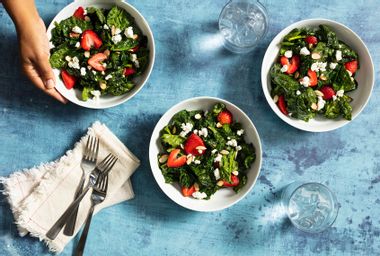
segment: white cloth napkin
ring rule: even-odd
[[[20,236],[28,234],[46,242],[50,250],[56,252],[61,252],[65,246],[74,237],[69,237],[64,235],[62,230],[55,240],[48,239],[45,235],[50,228],[67,208],[73,200],[78,185],[83,172],[80,166],[83,150],[89,134],[94,135],[99,138],[100,147],[99,145],[98,163],[111,153],[118,157],[118,160],[109,174],[109,183],[106,200],[95,208],[95,213],[104,208],[124,201],[134,197],[130,177],[140,164],[139,159],[131,153],[125,145],[103,124],[96,122],[88,129],[87,134],[69,151],[62,157],[54,162],[43,164],[37,167],[26,170],[19,171],[14,173],[8,178],[0,177],[1,181],[4,185],[4,193],[7,197],[11,207]],[[90,197],[91,193],[89,191],[82,201],[79,208],[74,235],[75,236],[84,222],[91,204]]]

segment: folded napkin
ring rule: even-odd
[[[134,197],[130,177],[140,163],[139,159],[133,155],[123,143],[103,124],[96,122],[88,130],[87,134],[69,151],[57,161],[41,165],[32,169],[19,171],[6,178],[0,180],[4,185],[4,193],[7,197],[11,207],[20,236],[28,234],[46,242],[50,250],[56,252],[61,252],[65,246],[73,237],[69,237],[64,235],[62,230],[55,240],[48,239],[45,235],[71,203],[72,202],[83,172],[80,166],[82,157],[82,152],[85,147],[88,135],[93,135],[99,138],[99,147],[98,162],[102,161],[109,153],[115,154],[118,160],[109,174],[109,183],[106,200],[95,208],[95,213],[104,208],[124,201]],[[75,236],[84,222],[91,204],[90,197],[91,193],[89,191],[82,201],[79,208],[74,235]]]

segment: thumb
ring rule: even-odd
[[[55,77],[52,69],[50,65],[48,55],[47,57],[41,58],[35,64],[37,67],[38,72],[40,77],[43,82],[46,89],[51,89],[55,87]]]

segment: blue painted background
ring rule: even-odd
[[[105,210],[94,218],[86,249],[87,255],[374,255],[380,255],[380,131],[379,86],[375,86],[372,97],[362,114],[350,124],[336,131],[316,134],[299,131],[282,122],[270,109],[261,90],[260,77],[261,60],[270,41],[281,29],[298,20],[319,17],[332,19],[347,25],[359,34],[368,46],[374,60],[377,78],[380,61],[380,18],[375,12],[378,8],[378,1],[334,1],[330,0],[312,1],[262,1],[269,11],[270,23],[269,33],[254,52],[244,55],[233,55],[222,49],[215,41],[218,15],[226,1],[163,0],[144,1],[130,0],[132,4],[146,17],[155,35],[157,49],[156,64],[149,81],[138,95],[123,105],[105,110],[94,111],[71,105],[63,106],[41,93],[20,73],[16,35],[11,20],[0,6],[0,175],[9,175],[15,170],[55,159],[67,151],[93,121],[101,120],[142,160],[142,165],[133,177],[136,199]],[[155,123],[168,108],[181,100],[200,95],[218,96],[237,104],[251,117],[261,135],[264,153],[263,166],[257,184],[249,195],[235,206],[221,212],[209,213],[192,212],[176,205],[161,192],[152,175],[148,161],[148,142]],[[277,191],[293,180],[318,181],[328,185],[337,195],[341,208],[334,227],[318,235],[307,235],[290,226],[278,210]],[[8,205],[0,198],[0,255],[47,255],[47,249],[35,239],[18,237]],[[36,0],[41,15],[47,24],[69,0]],[[62,255],[71,255],[73,247],[71,242]]]

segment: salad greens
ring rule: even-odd
[[[50,63],[52,67],[61,70],[61,77],[67,89],[77,88],[82,92],[82,100],[85,101],[92,98],[96,99],[101,95],[106,95],[106,94],[118,96],[128,92],[135,86],[134,79],[142,73],[148,65],[149,59],[149,51],[147,48],[147,38],[142,33],[135,23],[133,17],[124,10],[116,6],[109,10],[92,7],[83,8],[79,7],[72,16],[56,24],[51,33],[52,35],[51,41],[55,47],[51,49]]]
[[[352,108],[350,103],[353,99],[345,93],[355,90],[358,84],[355,78],[355,74],[359,67],[358,54],[338,38],[334,31],[329,26],[321,25],[317,29],[307,28],[296,28],[286,35],[281,43],[279,61],[274,63],[270,71],[271,82],[272,86],[271,95],[282,113],[297,119],[307,121],[319,115],[332,119],[341,117],[351,121],[352,115]]]
[[[166,183],[178,183],[182,188],[182,192],[184,196],[192,196],[198,199],[208,199],[218,190],[224,187],[232,187],[236,193],[247,183],[247,171],[255,160],[255,149],[253,145],[245,142],[241,124],[232,121],[232,115],[226,108],[224,104],[219,103],[214,106],[210,112],[201,110],[197,110],[193,111],[183,110],[175,114],[168,125],[164,127],[161,131],[160,139],[164,152],[158,154],[158,162]]]

